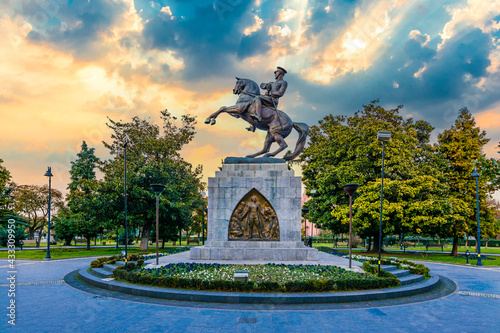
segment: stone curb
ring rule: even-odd
[[[439,275],[434,275],[430,278],[421,282],[399,287],[374,290],[367,290],[343,292],[301,293],[286,294],[284,293],[240,293],[188,290],[164,288],[140,285],[136,285],[119,281],[104,281],[100,278],[90,273],[85,268],[79,270],[79,275],[80,279],[89,284],[96,287],[109,290],[138,296],[183,301],[218,303],[230,303],[237,304],[241,303],[252,304],[310,304],[333,303],[344,303],[391,299],[411,296],[427,292],[438,286],[440,278]]]

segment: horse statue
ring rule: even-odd
[[[286,160],[293,160],[303,151],[308,133],[309,129],[308,125],[304,123],[294,123],[287,114],[280,110],[273,108],[262,106],[262,119],[260,122],[250,115],[254,114],[255,105],[253,103],[254,98],[260,94],[259,86],[253,81],[249,79],[244,79],[236,77],[237,81],[233,90],[233,93],[239,96],[235,105],[227,107],[223,106],[217,111],[209,116],[205,121],[206,124],[214,125],[218,116],[224,112],[234,117],[243,119],[251,125],[248,130],[253,131],[257,128],[268,132],[264,144],[263,149],[257,153],[245,156],[248,158],[254,158],[265,153],[264,157],[273,157],[284,150],[288,147],[284,139],[291,133],[292,129],[297,130],[299,137],[297,141],[295,149],[292,153],[289,152],[282,158]],[[279,148],[273,152],[269,153],[272,142],[278,143]]]

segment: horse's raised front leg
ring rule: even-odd
[[[223,106],[217,111],[209,116],[205,121],[206,125],[207,124],[215,125],[216,121],[216,119],[220,113],[225,112],[226,108],[227,107]]]
[[[279,144],[279,148],[275,151],[274,152],[265,154],[264,157],[273,157],[288,147],[283,137],[279,134],[274,134],[274,136],[273,140],[277,142]]]
[[[248,155],[245,157],[249,158],[253,158],[264,153],[265,153],[269,152],[271,144],[274,142],[274,139],[272,135],[268,132],[267,131],[267,135],[265,139],[264,145],[262,150],[254,154]]]

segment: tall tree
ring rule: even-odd
[[[480,175],[479,180],[479,193],[480,203],[484,210],[483,221],[492,223],[490,212],[491,208],[486,203],[492,192],[499,188],[498,178],[500,174],[498,161],[486,158],[482,148],[490,141],[486,136],[486,132],[480,130],[471,114],[466,107],[459,111],[459,115],[454,124],[451,128],[438,135],[438,148],[443,161],[441,172],[450,189],[449,196],[457,202],[462,201],[468,208],[460,219],[452,219],[448,222],[452,223],[451,234],[453,241],[452,255],[456,255],[458,250],[458,238],[466,234],[474,234],[475,226],[477,226],[476,213],[476,187],[475,180],[471,177],[472,171],[476,167]]]
[[[70,190],[68,197],[68,205],[71,211],[71,219],[74,224],[74,228],[77,234],[84,236],[87,240],[87,250],[90,250],[90,241],[92,237],[96,237],[101,230],[100,224],[98,191],[99,183],[96,179],[95,172],[99,160],[94,153],[95,148],[89,148],[84,140],[80,151],[77,155],[76,161],[71,162],[72,166],[70,171],[71,181],[67,188]]]
[[[35,185],[21,185],[16,187],[14,191],[15,206],[15,211],[22,216],[26,217],[29,223],[28,230],[30,239],[34,239],[34,233],[38,231],[40,236],[44,229],[48,213],[48,205],[49,189],[48,185],[39,186]],[[51,216],[56,215],[54,214],[63,203],[63,195],[58,189],[51,189]],[[41,237],[38,237],[37,246],[40,244]]]
[[[389,110],[382,108],[376,99],[350,117],[329,115],[319,122],[319,126],[312,126],[310,132],[310,143],[301,156],[304,182],[308,190],[316,189],[317,193],[314,200],[314,220],[322,229],[328,229],[337,234],[347,232],[348,224],[341,211],[348,205],[348,198],[341,186],[348,183],[358,183],[363,187],[380,179],[382,159],[382,143],[376,139],[378,130],[392,131],[391,141],[386,145],[385,164],[385,178],[394,181],[404,181],[426,172],[432,162],[432,147],[429,143],[430,134],[434,127],[422,120],[405,119],[398,114],[402,106]],[[366,216],[364,224],[359,226],[357,232],[365,236],[378,235],[378,207],[374,204],[370,214]],[[378,237],[375,237],[374,251],[378,250]],[[395,226],[390,226],[383,231],[390,232]],[[309,209],[309,215],[313,210]]]
[[[201,197],[199,193],[203,186],[201,182],[201,166],[194,168],[180,156],[181,149],[193,139],[195,133],[194,128],[195,118],[185,115],[181,119],[181,124],[177,126],[176,119],[165,109],[160,116],[162,123],[161,127],[135,116],[130,122],[119,122],[109,119],[109,128],[113,130],[112,138],[114,142],[104,144],[116,158],[105,162],[103,168],[105,182],[112,185],[115,190],[115,195],[123,198],[124,188],[124,140],[127,135],[131,139],[127,147],[127,180],[128,212],[129,221],[141,228],[141,250],[147,250],[149,238],[155,222],[155,196],[150,187],[154,183],[160,183],[166,185],[165,190],[160,197],[160,222],[165,230],[178,231],[185,228],[191,221],[192,211],[201,205]],[[119,216],[121,224],[124,216]]]

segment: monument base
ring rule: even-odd
[[[192,248],[190,251],[190,260],[261,260],[284,261],[318,261],[318,250],[304,246],[302,242],[281,242],[255,241],[241,242],[227,241],[217,246],[206,245]]]
[[[190,260],[259,260],[282,261],[318,261],[318,249],[306,247],[301,240],[301,177],[294,177],[294,170],[289,170],[284,160],[280,159],[261,158],[257,159],[239,158],[226,158],[220,171],[215,172],[215,177],[208,179],[208,210],[207,241],[204,246],[191,248],[190,253]],[[261,224],[256,226],[262,228],[257,234],[253,226],[248,224],[248,209],[252,205],[261,207],[259,218]],[[242,230],[230,228],[231,220],[234,226],[240,224]],[[236,218],[239,214],[247,217]],[[273,215],[275,211],[274,219],[268,217]]]

